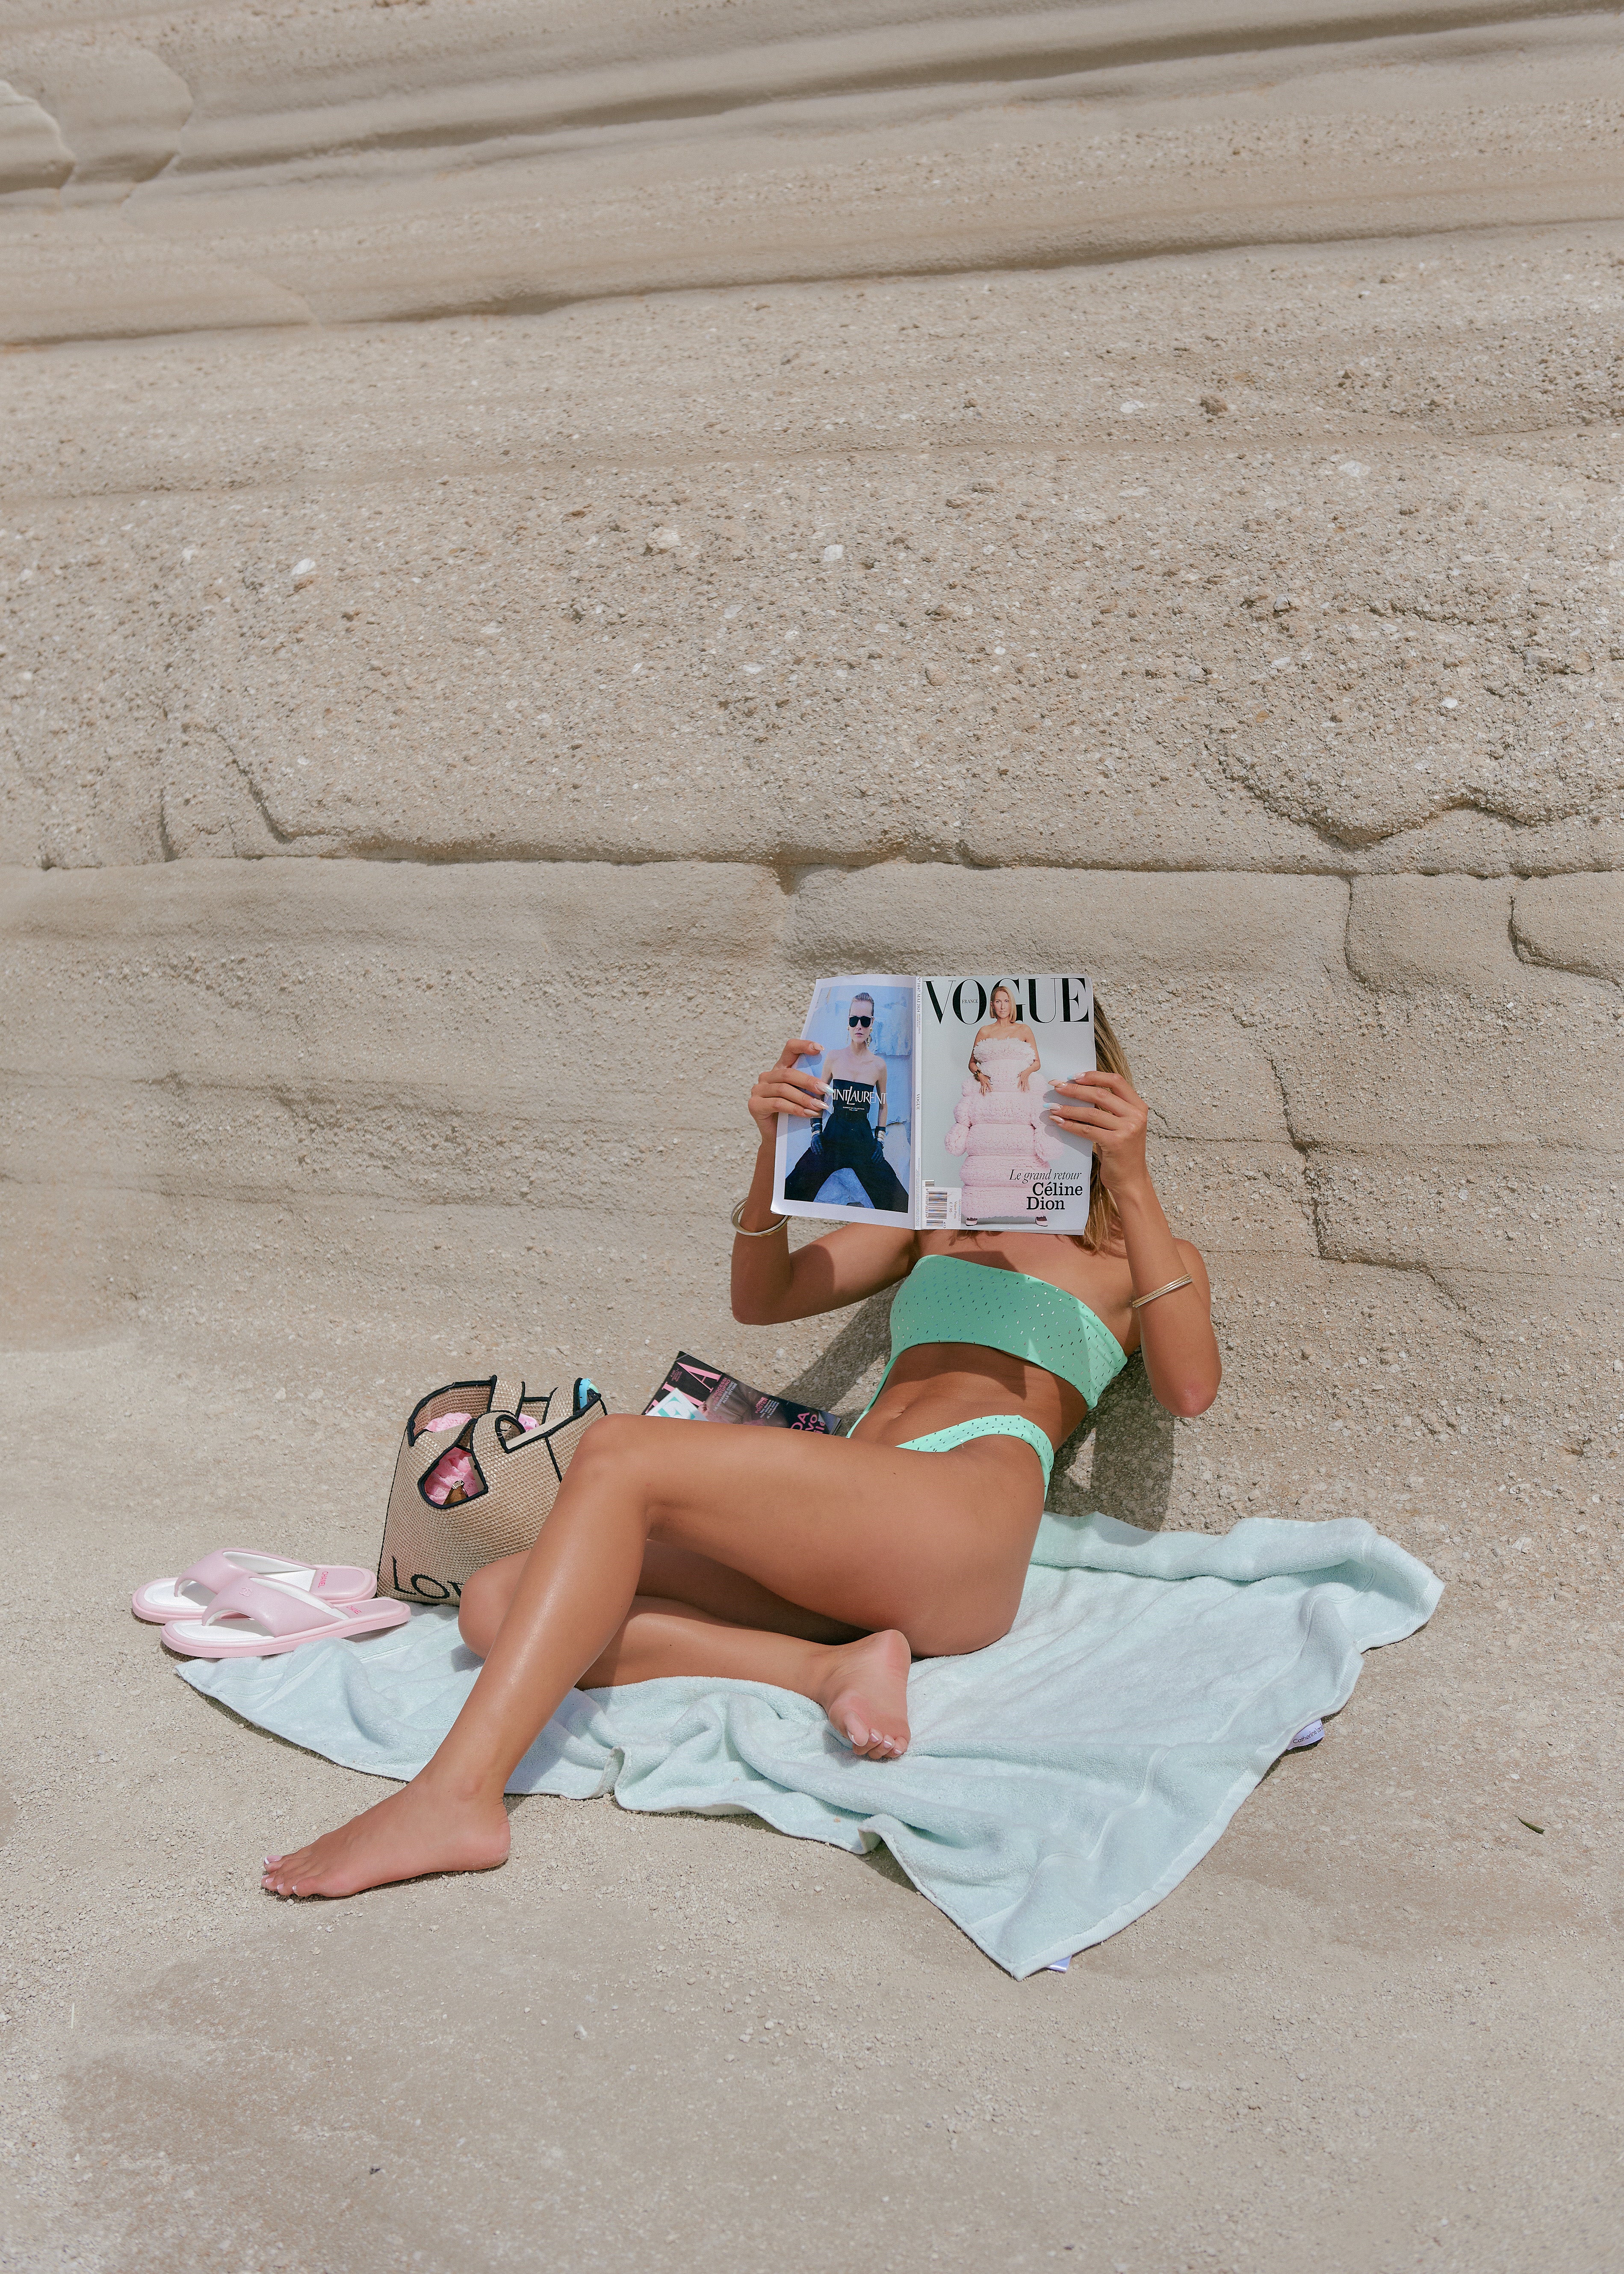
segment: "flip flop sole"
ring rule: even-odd
[[[330,1639],[346,1639],[393,1630],[407,1623],[410,1614],[403,1604],[390,1604],[390,1609],[402,1615],[368,1615],[345,1625],[328,1624],[282,1636],[258,1634],[234,1635],[218,1626],[204,1628],[195,1622],[170,1622],[164,1626],[161,1638],[167,1647],[180,1655],[214,1659],[230,1659],[284,1654],[311,1643]]]

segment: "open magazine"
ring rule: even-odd
[[[820,1050],[801,1062],[830,1085],[824,1112],[816,1122],[779,1116],[773,1205],[779,1213],[846,1221],[876,1220],[915,1229],[985,1228],[1075,1233],[1086,1228],[1094,1148],[1050,1121],[1054,1086],[1095,1067],[1093,989],[1087,978],[1069,974],[1005,978],[996,975],[917,978],[863,973],[819,981],[802,1031]]]
[[[754,1389],[686,1352],[680,1352],[668,1368],[661,1384],[644,1409],[644,1415],[711,1421],[739,1422],[837,1435],[842,1427],[835,1414]]]

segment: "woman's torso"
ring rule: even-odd
[[[883,1071],[883,1061],[872,1052],[858,1053],[846,1049],[832,1055],[828,1063],[825,1079],[829,1084],[828,1111],[831,1116],[848,1122],[868,1118],[877,1082]]]
[[[1011,1024],[995,1024],[978,1032],[973,1049],[977,1058],[989,1048],[1000,1054],[1007,1044],[1016,1049],[1027,1063],[1039,1055],[1037,1045],[1029,1030],[1019,1023]]]
[[[879,1395],[854,1434],[868,1441],[894,1444],[992,1413],[1019,1413],[1033,1422],[1058,1447],[1083,1419],[1087,1402],[1077,1386],[1031,1359],[971,1341],[918,1342],[897,1355]],[[1086,1306],[1098,1324],[1091,1332],[1102,1355],[1113,1339],[1124,1352],[1137,1347],[1137,1320],[1130,1306],[1132,1279],[1125,1254],[1085,1251],[1056,1236],[1019,1233],[921,1233],[915,1271],[931,1256],[948,1256],[973,1269],[993,1271],[1040,1280]],[[1107,1355],[1100,1370],[1106,1379],[1122,1362]],[[1034,1294],[1036,1306],[1056,1308]]]
[[[830,1118],[849,1122],[868,1120],[874,1095],[874,1085],[847,1075],[833,1077],[830,1081],[826,1103]]]
[[[973,1060],[984,1089],[989,1085],[994,1095],[1019,1096],[1026,1101],[1034,1117],[1041,1106],[1043,1092],[1036,1078],[1039,1069],[1034,1050],[1019,1041],[998,1035],[989,1041],[976,1043]]]

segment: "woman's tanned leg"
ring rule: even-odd
[[[857,1640],[861,1630],[790,1602],[739,1571],[698,1553],[650,1540],[645,1547],[637,1593],[688,1606],[733,1625],[827,1643]],[[482,1657],[488,1654],[519,1585],[527,1556],[523,1551],[501,1558],[477,1572],[463,1587],[459,1611],[459,1629],[462,1640]]]
[[[734,1569],[784,1600],[876,1637],[896,1629],[914,1648],[935,1653],[978,1649],[1006,1630],[1017,1607],[1041,1503],[1041,1472],[1032,1450],[1011,1439],[985,1438],[943,1455],[750,1429],[678,1431],[664,1421],[619,1416],[596,1422],[583,1438],[547,1524],[531,1551],[474,1690],[433,1759],[413,1782],[342,1829],[267,1866],[265,1884],[276,1892],[337,1894],[431,1871],[488,1868],[506,1858],[508,1834],[502,1796],[508,1776],[567,1692],[615,1642],[636,1595],[650,1535]]]
[[[906,1681],[912,1657],[905,1637],[895,1629],[841,1644],[823,1644],[775,1631],[749,1629],[710,1616],[688,1604],[639,1595],[619,1632],[597,1661],[578,1678],[583,1689],[619,1686],[676,1675],[756,1682],[798,1692],[821,1705],[836,1730],[855,1752],[870,1758],[897,1758],[907,1747]]]

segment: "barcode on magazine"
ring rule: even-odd
[[[923,1184],[923,1229],[933,1231],[961,1229],[962,1192],[960,1188],[927,1180]]]

